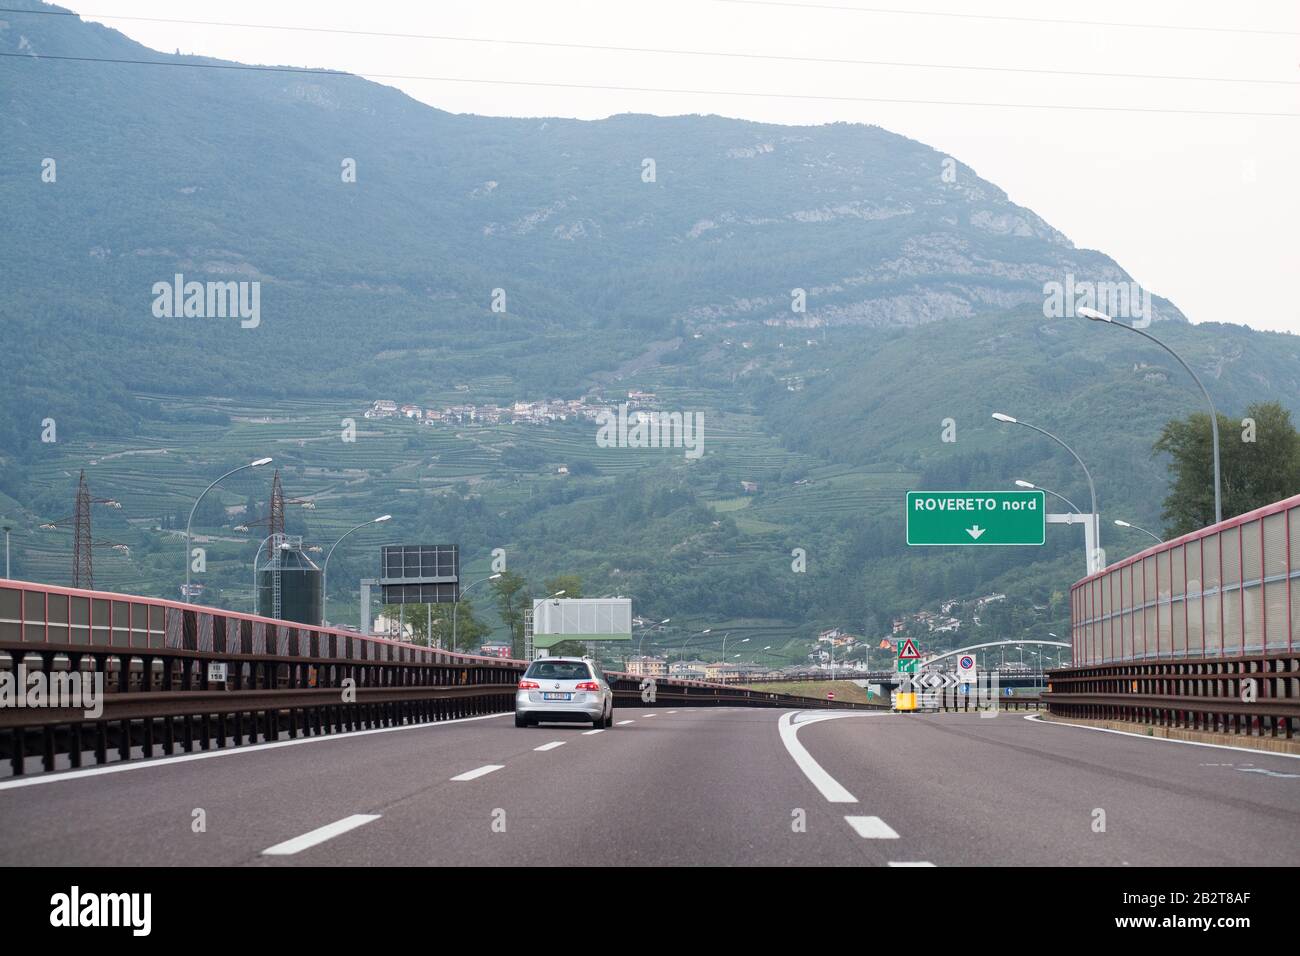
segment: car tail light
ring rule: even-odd
[[[576,684],[575,687],[576,690],[594,691],[599,691],[599,684],[593,681],[584,681]]]
[[[523,679],[518,683],[518,689],[522,690],[531,689],[537,689],[540,687],[539,683],[531,680]]]

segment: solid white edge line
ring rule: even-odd
[[[420,729],[430,729],[448,725],[510,716],[506,713],[485,715],[427,723],[378,728],[254,744],[165,757],[133,759],[127,762],[0,781],[0,791],[149,768],[155,768],[211,758],[252,753],[260,751],[307,744],[346,740],[362,736]]]
[[[1293,779],[1300,778],[1300,774],[1289,774],[1264,768],[1250,767],[1235,767],[1234,769],[1238,772],[1255,773],[1262,774],[1278,778]]]
[[[845,816],[845,819],[860,837],[867,839],[899,839],[899,834],[895,831],[878,816]]]
[[[464,782],[473,780],[496,771],[496,770],[503,769],[504,765],[488,764],[452,777],[450,780],[456,782]]]
[[[1272,756],[1293,759],[1300,759],[1300,754],[1292,754],[1254,748],[1197,741],[1189,741],[1119,730],[1072,723],[1064,721],[1044,721],[1036,713],[1022,718],[1044,726],[1073,727],[1073,728],[1128,736],[1143,740],[1180,744],[1235,751],[1260,756]]]
[[[262,855],[293,855],[380,818],[378,814],[354,814],[263,850]]]
[[[807,723],[820,722],[816,720],[807,720],[797,726],[792,719],[799,712],[787,712],[781,716],[778,726],[781,741],[798,767],[829,803],[857,803],[856,798],[824,770],[820,765],[798,741],[797,734],[799,727]]]
[[[562,740],[557,740],[532,748],[536,752],[544,752],[552,750],[564,745],[567,742]]]

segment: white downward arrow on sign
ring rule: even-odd
[[[986,530],[979,527],[977,523],[969,529],[963,529],[976,541]]]

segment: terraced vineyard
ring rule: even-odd
[[[142,434],[114,441],[63,439],[33,468],[33,478],[48,489],[40,514],[27,516],[15,539],[23,575],[53,582],[70,581],[71,521],[77,476],[84,467],[93,496],[120,501],[121,509],[95,506],[95,584],[102,588],[176,597],[183,574],[183,522],[192,503],[214,477],[257,456],[273,456],[274,466],[234,476],[210,492],[195,527],[195,544],[207,549],[204,601],[244,610],[252,607],[251,560],[267,530],[264,511],[273,468],[280,470],[286,494],[288,531],[301,534],[319,564],[328,545],[369,514],[394,513],[381,538],[352,538],[331,563],[331,613],[339,621],[355,620],[355,579],[369,570],[377,544],[423,536],[446,541],[453,533],[430,516],[478,508],[480,515],[460,534],[467,567],[476,561],[485,577],[490,547],[503,547],[530,579],[579,570],[590,593],[635,592],[620,565],[636,568],[654,528],[607,521],[600,535],[572,535],[539,549],[550,528],[587,526],[594,499],[613,509],[627,481],[649,481],[648,487],[683,487],[736,528],[721,545],[712,544],[708,521],[671,530],[663,552],[675,561],[687,560],[700,573],[785,573],[789,566],[787,533],[811,510],[841,521],[888,498],[904,476],[838,468],[787,450],[763,430],[756,415],[719,408],[725,394],[655,383],[663,407],[700,412],[705,423],[703,458],[689,459],[682,448],[641,449],[598,446],[595,423],[427,425],[403,419],[364,419],[371,397],[285,400],[273,406],[228,398],[186,399],[148,394],[138,396],[165,417]],[[718,644],[728,628],[739,651],[768,647],[763,660],[801,659],[807,652],[806,631],[793,619],[755,619],[715,625]],[[420,397],[425,404],[508,402],[515,396],[502,376]],[[671,600],[650,580],[638,587],[658,601]],[[740,480],[760,482],[759,495],[740,495]],[[355,427],[355,440],[343,440],[348,418]],[[788,476],[795,472],[809,476],[798,486]],[[579,475],[561,475],[560,466],[576,467]],[[678,642],[688,629],[667,638],[667,646]]]

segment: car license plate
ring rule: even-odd
[[[543,699],[549,701],[570,701],[572,696],[571,693],[563,692],[545,692],[543,695]]]

